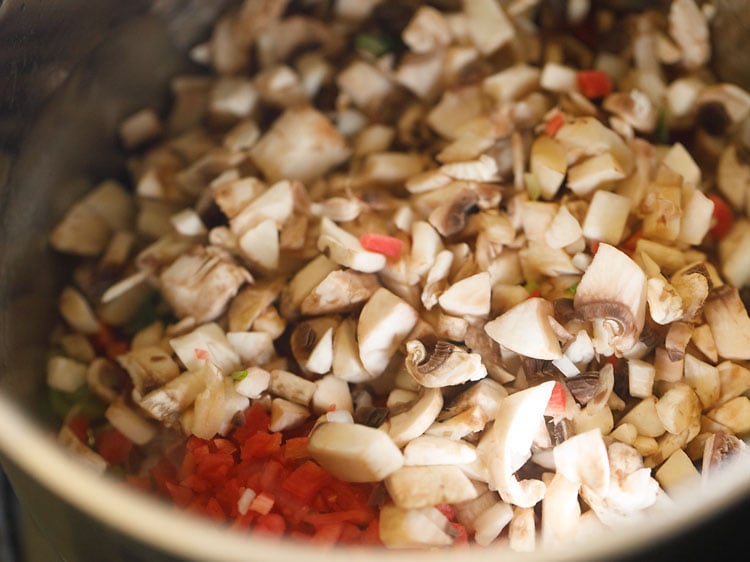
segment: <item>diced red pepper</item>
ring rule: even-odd
[[[90,419],[86,416],[78,414],[72,416],[68,419],[67,424],[70,429],[82,443],[86,444],[88,441],[88,433],[90,425]]]
[[[207,350],[199,348],[194,348],[194,352],[196,359],[201,360],[205,360],[209,359],[209,354]]]
[[[106,428],[97,436],[96,443],[96,450],[109,464],[118,465],[124,463],[128,458],[133,447],[133,442],[115,428]]]
[[[629,238],[622,243],[620,247],[622,251],[631,256],[633,255],[636,249],[638,241],[643,237],[643,232],[639,229],[632,234]]]
[[[312,537],[310,537],[310,541],[315,544],[332,545],[338,541],[341,535],[343,529],[343,525],[340,521],[339,522],[331,523],[318,527]]]
[[[449,520],[454,520],[456,514],[455,509],[452,505],[446,504],[439,504],[434,507],[439,511]]]
[[[566,394],[565,389],[562,383],[558,381],[556,381],[553,387],[552,392],[544,413],[545,416],[558,417],[564,415],[566,410]]]
[[[591,253],[594,255],[596,254],[599,248],[600,242],[597,240],[591,240],[589,244]]]
[[[308,437],[295,437],[286,440],[283,448],[284,452],[284,460],[290,461],[299,460],[308,457],[308,450],[307,450],[309,439]]]
[[[601,70],[583,70],[577,72],[576,76],[578,86],[580,91],[586,98],[593,99],[598,99],[606,96],[612,92],[613,88],[612,80],[608,74]]]
[[[361,235],[359,239],[360,243],[365,250],[383,254],[391,258],[396,258],[400,257],[403,247],[403,242],[401,239],[391,236],[375,233],[367,233]]]
[[[256,520],[256,524],[255,529],[259,531],[267,533],[276,536],[282,535],[286,529],[286,523],[281,515],[274,513],[268,513],[259,516]]]
[[[724,199],[713,194],[708,197],[713,201],[714,205],[711,229],[709,231],[710,236],[717,241],[721,241],[728,233],[731,229],[734,221],[734,213]]]
[[[555,135],[564,124],[564,117],[562,112],[556,112],[546,123],[545,128],[545,132],[549,137],[554,137]]]
[[[178,484],[174,484],[170,482],[166,482],[165,484],[170,496],[176,505],[183,508],[187,507],[192,501],[194,497],[194,492],[189,488]]]
[[[285,490],[291,494],[305,501],[309,501],[320,489],[324,485],[332,478],[330,474],[312,460],[308,460],[293,471],[284,481],[281,486]]]
[[[468,533],[466,529],[462,524],[455,522],[450,521],[449,524],[453,529],[453,533],[455,534],[453,545],[455,546],[466,545],[468,542]]]
[[[102,353],[111,359],[115,359],[116,357],[125,353],[129,350],[129,345],[127,341],[119,338],[115,333],[112,327],[104,323],[100,323],[99,330],[93,337],[93,343],[98,352]]]

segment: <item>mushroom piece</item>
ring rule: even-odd
[[[500,316],[485,325],[484,330],[492,339],[501,345],[521,355],[538,359],[559,359],[562,355],[560,344],[549,320],[554,316],[553,304],[543,298],[533,297],[527,299],[516,305]]]
[[[682,51],[681,64],[688,70],[694,70],[704,65],[710,59],[711,49],[709,26],[704,13],[694,0],[675,0],[670,4],[669,17],[669,26],[670,34]]]
[[[326,217],[321,217],[320,235],[317,241],[318,250],[327,255],[332,260],[340,265],[362,272],[371,273],[382,270],[386,264],[386,256],[382,254],[365,250],[360,243],[357,237],[348,232]]]
[[[339,322],[335,319],[328,317],[318,317],[309,319],[299,323],[292,331],[289,341],[292,353],[299,366],[306,372],[321,375],[330,371],[333,359],[333,334]]]
[[[475,462],[478,457],[474,446],[464,441],[426,434],[418,437],[409,442],[403,449],[404,459],[404,465],[409,466],[444,465],[460,465]]]
[[[490,487],[497,490],[504,501],[520,507],[532,507],[544,497],[545,487],[543,481],[532,479],[518,481],[515,474],[531,456],[531,448],[538,429],[543,422],[543,416],[550,399],[555,382],[549,381],[511,394],[500,402],[495,420],[491,428],[482,437],[478,446],[478,453],[484,457],[490,472]]]
[[[86,381],[90,389],[101,399],[109,403],[121,396],[127,387],[127,373],[116,363],[112,360],[104,357],[97,357],[89,363],[86,372]]]
[[[153,417],[168,426],[176,425],[181,415],[192,405],[196,398],[205,388],[206,375],[202,372],[207,366],[203,366],[195,371],[186,371],[163,385],[149,392],[138,401],[139,406]]]
[[[300,312],[305,315],[317,315],[347,312],[367,301],[380,286],[374,274],[364,273],[347,269],[331,271],[302,301],[300,305]]]
[[[601,431],[593,429],[571,437],[554,447],[553,453],[555,468],[558,474],[562,474],[570,481],[586,486],[599,495],[606,495],[610,481],[610,466],[605,443]]]
[[[191,316],[198,322],[206,322],[216,318],[223,313],[229,301],[237,292],[243,283],[252,281],[252,277],[246,269],[236,264],[227,253],[217,248],[198,246],[176,259],[160,276],[159,280],[164,298],[180,318]]]
[[[462,317],[471,316],[485,316],[489,314],[491,306],[491,281],[489,273],[483,271],[456,281],[444,290],[438,297],[438,303],[443,311],[449,314]]]
[[[316,179],[335,166],[344,162],[351,155],[344,138],[326,116],[311,107],[303,106],[288,109],[275,121],[271,127],[250,150],[250,157],[270,181],[277,181],[283,179],[295,179],[306,183]]]
[[[308,450],[311,457],[335,477],[348,482],[378,482],[403,466],[403,455],[397,446],[385,432],[361,424],[349,423],[326,422],[318,425],[310,432]]]
[[[391,438],[398,446],[402,447],[425,432],[436,419],[443,406],[443,398],[440,389],[434,388],[423,388],[415,400],[403,405],[404,411],[391,416],[383,426]]]
[[[147,346],[142,348],[132,349],[127,353],[118,356],[117,361],[128,373],[133,384],[133,395],[136,400],[153,390],[169,382],[180,374],[180,368],[171,355],[158,346]]]
[[[471,353],[460,347],[441,339],[429,349],[419,340],[415,339],[407,342],[406,347],[407,354],[405,364],[408,372],[420,385],[430,388],[438,388],[455,385],[484,378],[488,374],[480,355],[475,353]]]
[[[435,507],[408,510],[392,505],[386,505],[381,508],[379,518],[379,538],[387,548],[406,548],[443,547],[453,544],[453,539],[449,531],[450,527],[448,519]]]
[[[385,487],[396,506],[405,509],[416,509],[429,507],[441,504],[452,504],[477,498],[477,490],[469,479],[458,466],[444,464],[428,466],[404,466],[388,475],[384,480]]]
[[[728,359],[746,360],[750,358],[750,319],[747,311],[740,297],[738,289],[729,285],[724,285],[712,290],[704,304],[703,310],[707,323],[711,328],[719,356]]]
[[[537,137],[532,144],[529,159],[530,171],[536,178],[541,189],[540,196],[546,200],[550,200],[555,196],[563,182],[567,169],[567,162],[565,150],[557,141],[547,135]]]
[[[90,304],[79,290],[72,286],[67,286],[62,291],[59,298],[59,310],[61,315],[67,324],[74,330],[81,333],[91,335],[97,333],[100,328],[100,323],[95,314]]]
[[[601,244],[590,265],[582,277],[575,294],[574,303],[575,310],[584,320],[593,322],[600,330],[599,334],[605,341],[599,342],[599,346],[610,347],[622,354],[632,349],[638,342],[645,321],[647,286],[645,273],[636,263],[623,252],[608,244]]]
[[[391,359],[403,340],[412,330],[416,325],[419,318],[417,311],[405,301],[384,288],[379,288],[372,296],[364,306],[359,317],[356,333],[361,361],[366,370],[374,376],[383,373]]]
[[[451,200],[436,207],[429,215],[428,221],[443,237],[449,237],[463,231],[467,223],[467,212],[476,205],[479,199],[477,193],[472,189],[466,188],[460,190]]]
[[[179,359],[188,370],[197,369],[206,361],[213,363],[223,374],[228,374],[240,367],[240,358],[221,327],[216,323],[212,322],[198,327],[186,334],[170,339],[169,343]]]
[[[584,485],[581,489],[581,496],[605,525],[614,527],[632,520],[632,516],[655,503],[660,489],[658,482],[651,477],[651,469],[643,467],[643,461],[639,452],[633,447],[621,442],[615,441],[607,447],[610,467],[610,482],[605,496],[598,495]]]
[[[115,400],[110,404],[105,412],[104,416],[116,429],[130,440],[137,445],[144,445],[153,439],[157,433],[157,429],[152,423],[147,420],[138,412],[127,405],[121,400]]]
[[[549,482],[542,503],[542,514],[541,518],[542,528],[542,536],[546,544],[561,544],[570,541],[575,535],[575,530],[580,521],[581,511],[579,500],[579,494],[580,482],[568,479],[562,472],[558,471]]]

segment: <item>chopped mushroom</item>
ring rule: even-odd
[[[474,0],[423,3],[341,0],[332,3],[245,0],[220,15],[203,43],[192,46],[189,57],[206,71],[173,78],[168,113],[142,107],[121,122],[115,139],[126,152],[128,180],[104,180],[72,204],[47,237],[51,249],[74,256],[72,274],[62,282],[46,374],[55,410],[69,406],[57,438],[97,470],[152,486],[158,495],[216,515],[219,503],[228,523],[261,527],[284,518],[285,535],[329,542],[380,542],[387,548],[441,548],[465,542],[527,551],[560,547],[663,509],[679,487],[701,476],[708,486],[728,461],[748,451],[742,439],[750,435],[750,328],[748,315],[750,231],[750,92],[715,73],[710,32],[723,6],[692,0],[673,0],[638,11],[623,3]],[[110,459],[103,438],[120,433],[131,442],[127,460]],[[580,34],[582,24],[594,36],[612,35],[619,51],[600,49]],[[269,495],[250,482],[284,477],[282,494]],[[290,501],[303,499],[305,513],[289,519]]]
[[[591,264],[586,271],[577,287],[574,302],[575,311],[585,320],[593,322],[601,328],[601,336],[603,340],[599,345],[605,349],[612,349],[620,353],[628,351],[636,345],[644,325],[646,305],[646,277],[642,270],[626,255],[619,250],[607,244],[601,244]]]

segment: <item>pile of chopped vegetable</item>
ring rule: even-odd
[[[62,418],[59,439],[97,470],[231,527],[330,544],[383,545],[388,548],[506,544],[517,552],[574,541],[668,506],[674,490],[700,477],[705,484],[726,459],[745,452],[750,428],[750,319],[745,298],[750,279],[750,93],[711,73],[710,3],[680,0],[642,11],[618,12],[615,3],[474,0],[437,2],[245,0],[217,21],[209,38],[190,51],[197,70],[172,80],[172,104],[165,116],[145,107],[122,122],[118,141],[129,155],[129,182],[105,179],[72,207],[50,234],[50,246],[79,260],[62,294],[47,375],[52,405]]]

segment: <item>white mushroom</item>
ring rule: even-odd
[[[388,475],[384,480],[385,487],[396,506],[405,509],[415,509],[424,508],[441,504],[451,504],[471,500],[477,496],[477,491],[467,476],[456,465],[433,465],[429,466],[404,466]]]
[[[386,547],[395,549],[406,548],[443,547],[453,544],[453,539],[449,533],[449,523],[447,519],[440,511],[433,507],[409,510],[400,508],[394,505],[386,505],[381,508],[379,518],[379,538]]]
[[[359,271],[367,273],[377,272],[386,266],[386,257],[382,254],[365,250],[356,237],[342,228],[326,217],[322,217],[320,235],[317,241],[317,246],[319,250],[327,255],[332,260],[340,265]]]
[[[391,439],[400,447],[423,434],[432,424],[436,419],[443,405],[443,398],[440,389],[432,388],[422,390],[414,401],[404,406],[405,410],[390,417],[384,427]]]
[[[619,352],[626,352],[635,346],[638,341],[645,322],[646,300],[646,277],[640,267],[621,251],[607,244],[601,244],[591,264],[584,274],[576,290],[574,301],[575,310],[584,320],[591,321],[599,325],[606,340],[605,345],[609,345]]]
[[[364,306],[360,314],[356,332],[361,360],[366,370],[373,375],[378,375],[383,372],[403,340],[411,331],[417,323],[418,317],[417,311],[403,300],[384,288],[379,288]]]
[[[460,465],[474,462],[478,457],[474,446],[464,441],[426,434],[418,437],[407,443],[403,450],[405,466],[450,465]]]
[[[213,320],[224,311],[229,301],[237,292],[241,285],[253,279],[247,270],[238,265],[227,255],[215,248],[207,248],[198,246],[180,257],[159,276],[164,298],[180,318],[190,316],[201,322]]]
[[[224,374],[228,374],[240,367],[240,359],[228,339],[225,333],[217,323],[209,323],[200,326],[188,333],[181,336],[170,339],[169,344],[185,367],[189,370],[199,368],[204,361],[209,361],[216,365]]]
[[[504,501],[522,507],[532,507],[544,497],[545,487],[543,481],[531,479],[518,481],[514,473],[531,457],[531,448],[537,429],[542,422],[544,413],[552,393],[554,381],[549,381],[518,392],[503,399],[497,412],[497,416],[491,428],[481,439],[478,448],[480,454],[484,456],[490,471],[490,486],[499,492]]]
[[[737,289],[729,285],[723,285],[710,293],[704,305],[703,309],[707,324],[711,327],[719,355],[726,359],[750,359],[750,319]]]
[[[403,465],[403,455],[388,434],[377,429],[354,423],[325,422],[315,427],[309,435],[308,451],[312,458],[335,477],[351,482],[379,482]]]
[[[415,339],[406,342],[407,355],[405,361],[406,367],[412,377],[422,386],[439,388],[478,380],[488,375],[479,354],[469,352],[444,340],[439,340],[430,350],[419,340]]]
[[[518,304],[497,318],[487,323],[484,329],[490,337],[501,345],[519,354],[540,359],[557,359],[561,357],[562,353],[558,339],[550,324],[549,319],[554,313],[552,304],[544,298],[529,298]]]
[[[272,126],[250,150],[252,159],[270,181],[277,181],[283,179],[295,179],[306,182],[316,179],[333,167],[345,161],[350,153],[343,138],[326,116],[313,108],[304,106],[288,109],[274,122]]]

